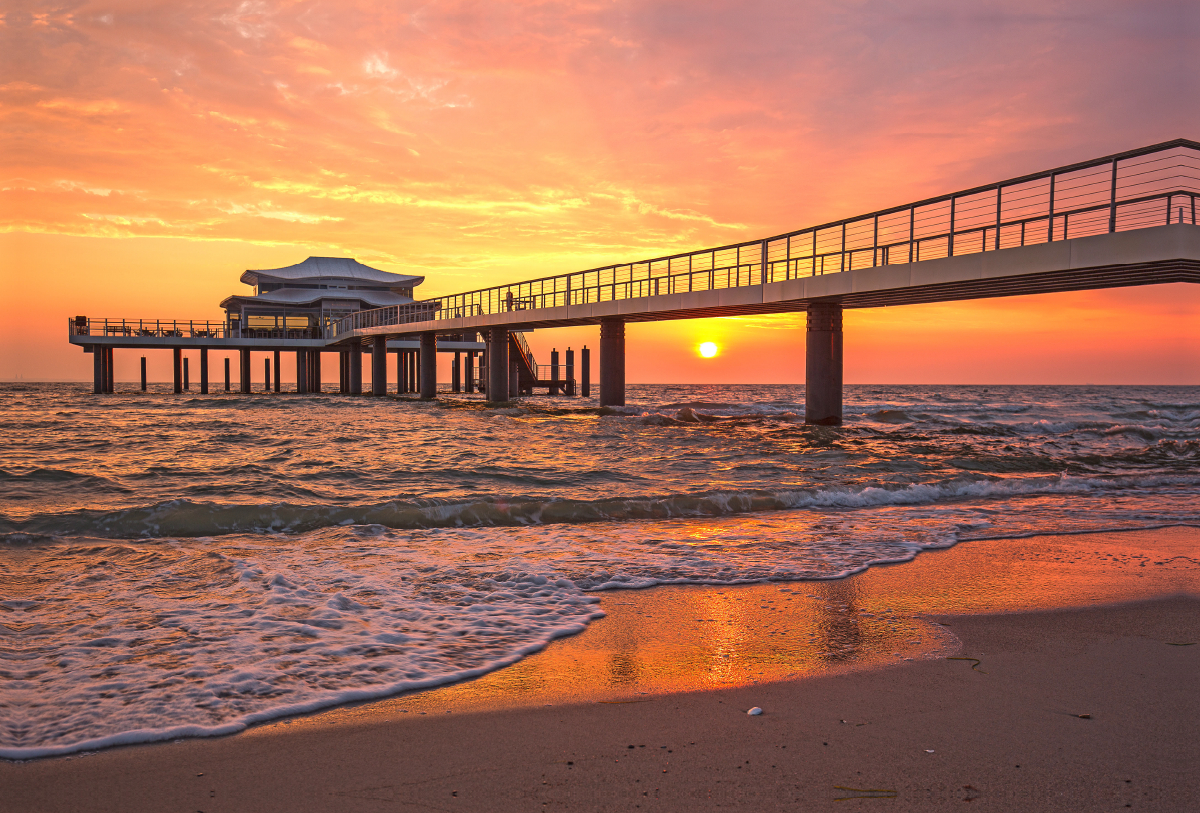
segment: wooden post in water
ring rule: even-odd
[[[383,396],[387,394],[387,357],[386,336],[378,335],[372,338],[371,349],[371,373],[372,377],[371,392],[373,396]]]
[[[231,388],[230,361],[229,357],[227,355],[224,359],[224,391],[229,392]]]
[[[308,368],[307,355],[305,350],[296,350],[296,392],[301,394],[308,393],[308,388],[307,380],[308,374]]]
[[[207,347],[200,348],[200,386],[202,394],[209,394],[209,374],[208,351]]]
[[[272,387],[271,366],[271,358],[264,358],[264,392],[270,392]]]
[[[462,355],[460,351],[455,351],[452,363],[451,392],[458,393],[462,392],[461,363],[461,357]]]
[[[600,406],[623,406],[625,402],[625,322],[620,319],[603,319],[601,323],[600,374]]]
[[[273,352],[274,382],[274,392],[278,393],[281,392],[281,353],[278,349]]]
[[[566,381],[564,394],[571,396],[577,396],[577,391],[575,377],[575,355],[573,349],[568,347],[565,354],[565,377]]]
[[[494,402],[507,400],[509,391],[509,343],[508,328],[500,326],[490,328],[488,332],[487,353],[487,400]]]
[[[421,370],[420,387],[420,400],[434,400],[436,396],[436,381],[437,365],[436,361],[437,347],[437,333],[432,331],[420,333],[420,366]]]
[[[240,392],[246,394],[250,393],[251,389],[251,352],[250,348],[239,348],[240,359],[239,370],[240,388]]]
[[[182,349],[177,347],[172,349],[173,369],[173,392],[177,394],[181,393],[183,389],[182,378]]]
[[[474,393],[475,389],[475,351],[467,351],[466,356],[465,383],[465,393]]]
[[[560,367],[559,363],[560,359],[559,353],[556,348],[553,348],[550,355],[551,361],[551,383],[549,389],[549,395],[555,396],[560,394],[559,379]]]
[[[585,344],[581,349],[581,381],[580,392],[582,397],[590,397],[590,351]]]
[[[190,359],[184,356],[182,360],[183,364],[183,390],[186,391],[190,390],[190,372],[189,363]]]
[[[147,360],[145,356],[140,357],[140,375],[141,391],[143,392],[147,391]]]
[[[356,343],[351,348],[349,357],[350,369],[349,381],[350,387],[349,391],[351,395],[362,395],[362,349],[361,345]]]
[[[93,358],[94,394],[102,394],[105,390],[104,365],[104,355],[103,348],[99,345],[92,345],[91,350]]]

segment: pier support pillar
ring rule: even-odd
[[[183,387],[184,391],[190,390],[190,359],[186,356],[182,358],[183,366]]]
[[[338,352],[339,362],[339,393],[344,394],[348,393],[349,389],[349,352],[342,350]]]
[[[172,348],[173,372],[173,392],[177,394],[182,393],[183,389],[182,374],[182,348]]]
[[[105,355],[104,350],[100,345],[92,345],[94,384],[94,394],[101,394],[105,392],[105,388],[106,382],[104,370],[104,359]]]
[[[271,370],[271,358],[264,358],[264,392],[270,392],[272,383]]]
[[[487,400],[494,402],[507,400],[509,396],[509,340],[508,329],[504,327],[491,327],[487,334]]]
[[[351,395],[362,395],[362,350],[361,345],[356,344],[351,347],[349,358],[349,391]]]
[[[509,401],[515,399],[521,395],[519,368],[519,364],[516,358],[510,352],[510,364],[508,380],[509,388],[508,392],[509,396]]]
[[[475,393],[475,351],[467,351],[466,356],[465,381],[465,393]]]
[[[278,350],[273,351],[274,373],[274,392],[279,393],[281,390],[281,352]],[[202,354],[206,351],[202,350]]]
[[[420,394],[421,400],[432,400],[436,398],[437,350],[437,338],[435,332],[429,331],[420,334]]]
[[[585,346],[581,348],[581,364],[580,393],[582,397],[590,397],[590,385],[591,381],[590,376],[591,367],[590,362],[590,350]]]
[[[372,338],[371,347],[371,373],[372,377],[371,392],[373,396],[383,396],[387,394],[387,337],[380,335]]]
[[[812,303],[807,308],[805,424],[840,426],[843,420],[842,387],[843,366],[842,306],[836,303]]]
[[[106,376],[106,392],[111,393],[115,392],[114,354],[116,348],[108,347],[106,350],[105,364]]]
[[[601,321],[600,376],[600,406],[623,406],[625,402],[625,322],[619,319],[606,319]]]
[[[209,394],[209,369],[208,348],[202,347],[200,350],[200,386],[202,394]]]
[[[240,388],[240,392],[246,394],[251,393],[251,353],[250,348],[240,348],[239,368]]]
[[[565,353],[565,377],[566,381],[564,390],[564,394],[570,396],[575,396],[578,394],[575,380],[575,355],[573,349],[568,348]]]
[[[560,355],[556,348],[553,348],[550,355],[551,363],[551,384],[549,390],[549,395],[554,396],[561,394],[560,377]]]
[[[397,390],[398,394],[407,394],[409,391],[409,368],[410,366],[408,352],[406,349],[400,349],[397,355],[397,371],[398,385]]]
[[[462,354],[460,351],[455,351],[452,364],[451,391],[459,394],[462,390],[462,372],[461,368]]]
[[[307,384],[308,373],[307,352],[304,350],[296,350],[296,393],[303,394],[308,391],[308,382]]]
[[[229,392],[231,388],[230,359],[226,356],[224,359],[224,391]]]
[[[140,357],[140,377],[141,391],[147,391],[147,361],[145,356]],[[207,392],[206,388],[203,392]]]
[[[322,355],[320,350],[315,349],[310,351],[310,371],[309,378],[310,392],[315,393],[322,393],[322,374],[321,367]]]

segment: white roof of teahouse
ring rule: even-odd
[[[332,279],[353,280],[398,286],[403,285],[418,285],[424,281],[424,277],[403,275],[384,271],[365,265],[351,258],[335,257],[310,257],[300,263],[276,269],[246,270],[241,277],[242,282],[249,285],[258,285],[260,276],[276,280],[296,281],[310,279]]]
[[[368,291],[332,289],[328,290],[284,289],[263,294],[253,295],[230,295],[220,302],[220,308],[230,308],[236,303],[254,306],[313,306],[320,302],[332,302],[361,303],[368,307],[381,307],[412,303],[414,299],[389,291]]]

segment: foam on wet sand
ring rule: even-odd
[[[253,728],[233,737],[118,748],[92,754],[0,766],[0,810],[363,810],[393,807],[444,810],[588,810],[827,809],[834,799],[887,798],[889,810],[924,810],[963,805],[992,810],[1186,810],[1200,808],[1194,766],[1200,758],[1194,732],[1200,704],[1200,606],[1195,559],[1200,530],[1178,528],[1147,532],[970,543],[819,587],[843,590],[818,602],[787,599],[813,595],[814,583],[736,587],[672,587],[604,595],[607,618],[511,668],[456,686]],[[878,649],[893,621],[917,635],[903,657]],[[816,631],[820,646],[808,647],[807,633]]]

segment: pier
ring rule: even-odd
[[[387,353],[397,352],[401,390],[436,397],[436,352],[468,353],[465,380],[482,384],[492,402],[543,389],[563,395],[590,394],[590,351],[582,350],[577,380],[572,350],[560,369],[556,354],[549,365],[537,365],[523,333],[577,325],[599,326],[599,403],[618,407],[625,402],[625,324],[633,322],[806,311],[806,332],[796,340],[806,367],[806,423],[842,424],[843,310],[850,309],[1181,282],[1200,283],[1200,233],[1196,212],[1200,186],[1200,142],[1178,139],[756,240],[540,278],[428,299],[361,309],[325,320],[308,337],[246,338],[230,323],[134,323],[73,319],[70,340],[95,354],[95,391],[111,391],[112,349],[162,347],[174,350],[177,392],[182,384],[178,358],[182,348],[236,347],[241,354],[242,392],[249,392],[250,353],[295,351],[297,371],[318,382],[321,354],[336,352],[347,368],[343,392],[360,393],[362,354],[371,352],[372,372],[386,371]],[[461,360],[453,365],[455,382],[464,380]],[[208,381],[204,357],[200,380]]]

